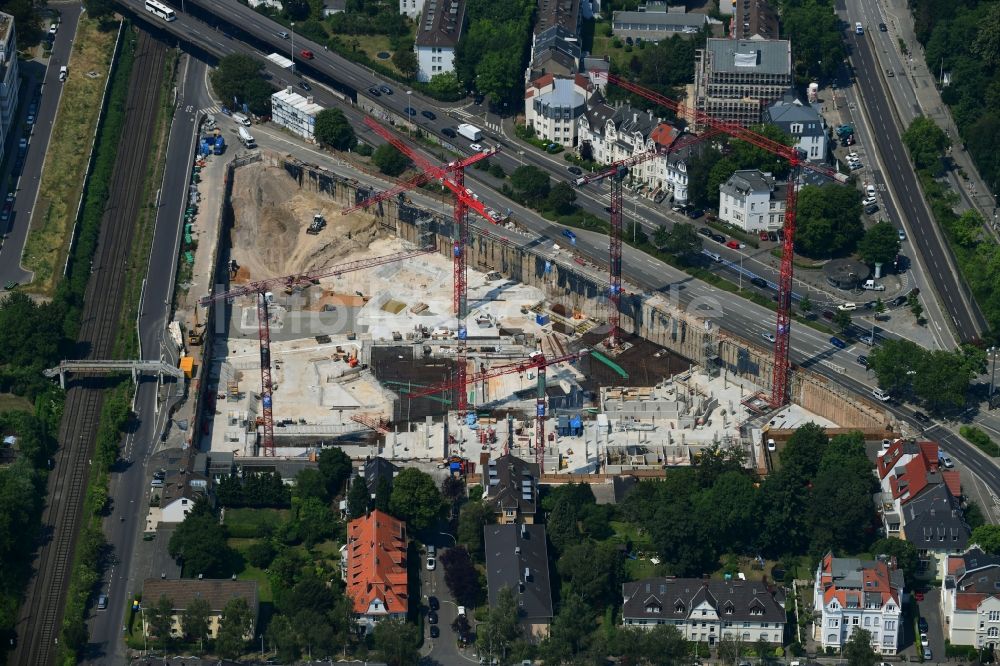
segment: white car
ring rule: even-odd
[[[761,334],[763,338],[769,342],[774,343],[775,341],[775,337],[773,333],[767,332],[766,331]]]
[[[852,152],[847,155],[847,159],[850,161],[860,161],[860,157],[858,153],[854,152]]]
[[[862,200],[862,206],[866,206],[877,203],[877,199],[873,196],[870,196]]]
[[[477,152],[483,152],[484,149],[482,145],[478,143],[472,143],[470,146],[471,149]]]
[[[866,188],[866,191],[869,197],[874,197],[876,193],[876,189],[873,185],[869,184]]]
[[[853,311],[857,309],[858,305],[852,302],[848,302],[838,305],[838,310],[843,311]]]

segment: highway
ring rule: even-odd
[[[5,236],[0,251],[0,287],[10,280],[22,284],[31,280],[31,273],[21,268],[21,259],[33,210],[37,199],[41,175],[62,92],[62,85],[58,78],[60,65],[68,63],[82,7],[78,3],[58,5],[61,18],[60,26],[54,41],[52,51],[41,86],[37,89],[39,97],[35,123],[21,171],[17,177],[16,196],[10,218],[6,224],[0,222],[0,233]],[[20,106],[21,114],[11,128],[7,164],[13,164],[23,119],[27,116],[28,107],[37,90],[33,87],[22,91],[23,97]]]
[[[855,35],[852,30],[848,38],[856,81],[865,105],[865,113],[870,122],[872,137],[886,168],[885,178],[893,193],[911,243],[919,250],[940,301],[949,315],[961,341],[970,341],[980,338],[987,327],[985,320],[958,274],[948,248],[924,201],[917,178],[903,144],[894,106],[890,102],[884,83],[887,79],[872,51],[871,34]],[[872,27],[877,33],[877,21]],[[868,17],[856,17],[866,21]]]

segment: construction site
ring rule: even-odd
[[[355,460],[374,455],[439,464],[460,461],[472,468],[506,452],[541,462],[544,475],[656,474],[668,467],[690,465],[709,447],[738,447],[763,471],[768,468],[767,430],[790,430],[805,422],[882,432],[888,423],[879,407],[844,396],[818,378],[795,372],[790,381],[791,402],[776,411],[768,404],[771,352],[726,335],[715,326],[657,296],[637,296],[637,289],[614,288],[615,276],[578,260],[557,245],[542,245],[511,221],[486,229],[456,224],[457,217],[421,208],[393,190],[380,194],[347,176],[266,152],[256,160],[229,166],[224,222],[216,259],[218,282],[184,326],[201,326],[203,365],[193,372],[199,405],[191,442],[203,451],[224,452],[238,458],[309,458],[322,446],[339,446]],[[493,216],[469,197],[463,215]]]

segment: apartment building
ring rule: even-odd
[[[578,137],[578,120],[587,112],[587,101],[594,88],[587,77],[581,75],[565,78],[546,74],[531,82],[525,92],[525,117],[527,126],[534,129],[536,136],[567,147],[576,146]]]
[[[793,83],[790,41],[784,40],[708,38],[705,48],[697,51],[695,61],[694,90],[695,109],[720,119],[747,126],[760,123],[766,106],[783,97]]]
[[[749,233],[756,233],[760,231],[775,231],[783,226],[787,188],[786,184],[778,184],[770,174],[755,170],[741,170],[735,172],[726,182],[720,185],[719,204],[719,219],[730,223]]]
[[[341,550],[342,573],[346,583],[346,594],[353,600],[353,610],[360,632],[370,632],[381,619],[388,618],[406,619],[408,607],[407,567],[407,537],[405,523],[379,510],[374,510],[367,515],[348,522],[347,543]]]
[[[454,63],[455,49],[461,37],[464,28],[466,4],[464,0],[424,0],[423,8],[417,27],[414,49],[418,60],[417,81],[428,82],[434,75],[454,71]]]
[[[943,630],[947,639],[954,645],[974,646],[993,650],[1000,647],[1000,556],[986,554],[979,547],[974,547],[963,554],[949,557],[941,590],[941,611],[944,622]]]

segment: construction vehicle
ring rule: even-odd
[[[326,225],[326,221],[322,214],[316,213],[306,232],[312,235],[317,235]]]
[[[243,126],[238,127],[238,134],[241,141],[245,146],[246,148],[251,149],[256,147],[255,139],[249,131]]]

